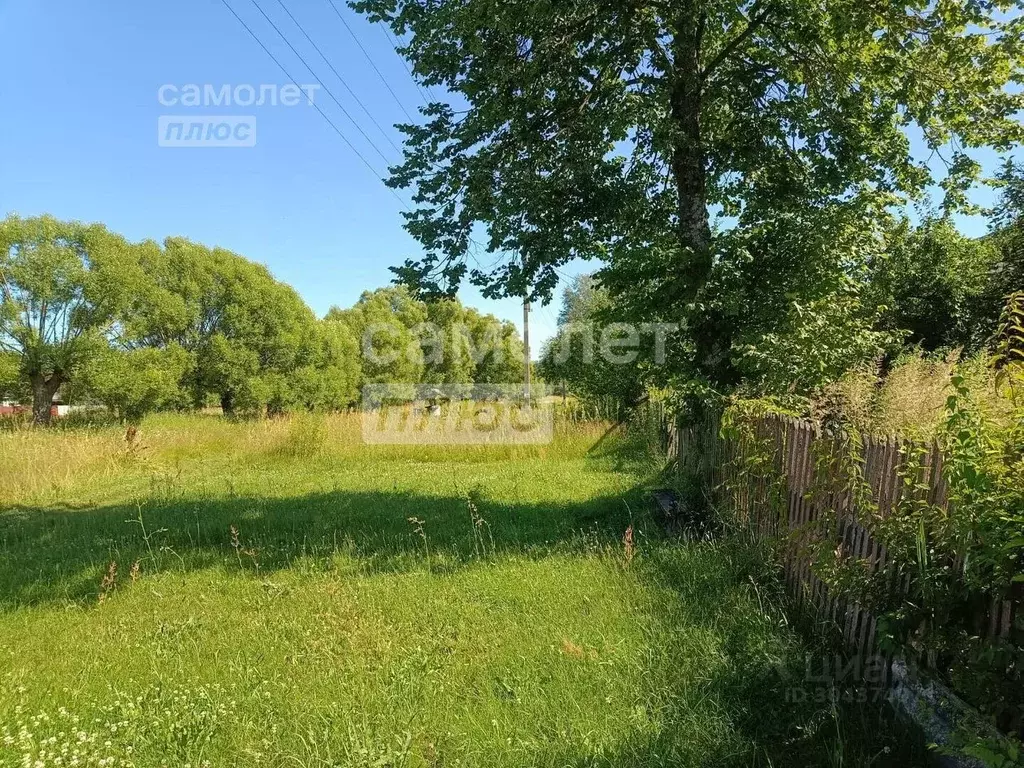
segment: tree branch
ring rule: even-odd
[[[13,301],[12,293],[7,276],[2,267],[0,267],[0,287],[2,287],[2,297],[4,301],[9,302]]]
[[[741,32],[722,48],[712,61],[705,67],[702,73],[702,80],[710,74],[725,61],[766,21],[772,10],[770,6],[760,10],[760,2],[756,2],[754,6],[752,15],[746,26]]]

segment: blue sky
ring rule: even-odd
[[[294,286],[319,314],[334,304],[350,306],[363,290],[390,283],[389,267],[421,252],[417,244],[402,228],[401,203],[365,166],[316,110],[310,106],[204,107],[163,106],[157,98],[161,85],[285,84],[289,81],[219,0],[184,0],[172,3],[115,0],[87,4],[78,0],[0,0],[0,215],[51,213],[61,218],[98,221],[134,240],[179,235],[232,250],[267,265],[278,278]],[[390,126],[407,118],[325,0],[286,0],[287,6],[397,145],[401,135]],[[162,115],[255,115],[257,144],[252,148],[159,148],[157,120]],[[352,12],[339,0],[337,6],[401,101],[415,117],[423,99],[383,29]],[[391,161],[399,158],[274,0],[256,0]],[[316,82],[249,0],[228,1],[300,84]],[[322,89],[315,101],[383,176],[386,165]],[[465,288],[462,301],[522,325],[522,308],[515,300],[491,301]],[[555,305],[534,310],[531,332],[538,341],[553,333]]]
[[[102,222],[133,240],[179,235],[232,250],[269,266],[278,278],[294,286],[319,314],[333,305],[350,306],[362,291],[390,283],[388,268],[421,251],[402,228],[401,204],[313,108],[306,105],[249,107],[167,107],[157,100],[161,85],[288,84],[288,80],[219,0],[181,0],[175,3],[121,0],[85,3],[80,0],[0,0],[0,207],[0,211],[31,215],[48,212],[62,218]],[[406,119],[399,102],[413,115],[423,99],[383,29],[364,20],[338,0],[337,6],[395,92],[397,101],[385,88],[326,0],[286,0],[287,6],[397,145],[401,136],[389,126]],[[257,142],[254,148],[183,149],[157,146],[157,118],[167,114],[204,115],[255,114]],[[399,158],[283,11],[277,0],[256,0],[391,161]],[[227,0],[301,84],[317,82],[249,0]],[[315,100],[382,176],[386,164],[322,90]],[[514,300],[488,301],[469,288],[461,296],[466,303],[521,324],[521,309]],[[536,308],[532,320],[533,337],[540,342],[554,331],[556,305]],[[962,220],[964,231],[979,235],[985,226],[980,220]]]

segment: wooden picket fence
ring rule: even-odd
[[[712,415],[703,421],[682,426],[674,419],[665,419],[667,453],[683,471],[696,474],[715,495],[715,502],[731,510],[737,521],[757,537],[769,537],[783,544],[786,586],[800,614],[833,631],[838,629],[848,652],[866,656],[876,652],[876,617],[857,603],[834,596],[811,570],[811,558],[801,538],[827,510],[838,516],[835,545],[843,556],[853,555],[877,571],[887,564],[887,551],[863,523],[869,510],[859,509],[840,461],[830,459],[846,449],[837,438],[827,437],[812,422],[776,415],[757,417],[747,438],[723,438],[720,419]],[[891,437],[864,436],[860,465],[863,482],[857,486],[871,491],[871,514],[889,515],[908,489],[933,505],[948,507],[948,488],[943,473],[943,456],[937,444],[925,446]],[[976,632],[989,636],[1009,636],[1014,624],[1015,601],[994,601]],[[761,463],[756,472],[750,471],[749,459],[754,456]],[[907,589],[908,583],[892,583],[892,589]],[[907,483],[911,460],[913,483]]]

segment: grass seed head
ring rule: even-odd
[[[100,603],[104,603],[108,595],[116,587],[117,565],[116,561],[111,561],[104,575],[101,580],[98,598]]]

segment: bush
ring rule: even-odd
[[[936,671],[1003,729],[1024,734],[1024,687],[1021,675],[1024,651],[1020,630],[1011,628],[1006,637],[991,637],[987,628],[993,606],[1008,599],[1020,606],[1024,581],[1024,405],[1014,394],[1024,382],[1024,367],[1014,366],[996,376],[989,357],[979,356],[960,362],[916,354],[904,360],[874,392],[866,395],[863,387],[873,385],[870,377],[853,375],[844,381],[846,418],[841,420],[851,451],[852,470],[846,472],[863,521],[888,554],[885,567],[872,573],[867,562],[833,552],[834,540],[825,535],[816,554],[816,572],[834,591],[871,608],[879,617],[879,631],[890,649],[908,655]],[[859,464],[855,430],[882,431],[918,437],[917,443],[904,443],[897,501],[888,515],[879,515],[855,465]],[[944,504],[921,482],[920,469],[932,439],[941,447],[947,500]]]

